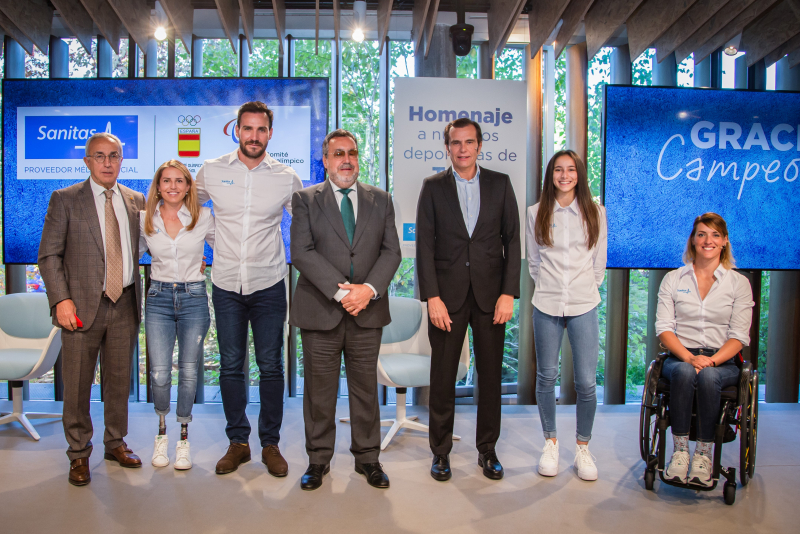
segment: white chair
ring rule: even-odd
[[[388,297],[392,322],[383,329],[380,352],[377,366],[378,382],[383,385],[396,388],[396,415],[394,419],[381,420],[381,426],[391,426],[381,445],[381,450],[385,449],[398,431],[403,427],[428,433],[429,427],[416,421],[416,416],[407,416],[406,405],[407,387],[426,387],[430,385],[431,348],[428,338],[428,327],[427,304],[414,299],[398,297]],[[458,368],[456,381],[463,379],[467,374],[470,356],[468,336],[465,337]],[[461,436],[453,435],[453,439],[458,440]],[[349,422],[349,417],[340,420]]]
[[[32,413],[23,411],[23,381],[39,378],[50,370],[55,363],[61,348],[61,329],[53,326],[51,321],[49,304],[45,293],[20,293],[0,297],[0,380],[8,380],[12,390],[13,399],[12,412],[0,412],[0,424],[19,421],[35,440],[41,439],[29,419],[61,419],[62,413]]]

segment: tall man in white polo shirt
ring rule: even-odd
[[[235,132],[239,139],[239,149],[205,163],[195,178],[200,202],[213,201],[216,220],[216,231],[212,275],[212,299],[215,311],[220,358],[220,386],[230,447],[216,465],[216,474],[231,473],[251,458],[249,443],[250,425],[245,412],[248,402],[247,385],[243,367],[248,354],[248,323],[252,326],[256,360],[260,373],[259,390],[261,403],[258,428],[262,449],[262,461],[273,476],[286,476],[289,468],[278,448],[283,411],[284,374],[281,350],[287,310],[285,277],[288,273],[280,225],[284,208],[291,214],[292,194],[304,186],[294,170],[269,156],[265,151],[272,134],[273,113],[263,102],[248,102],[239,109]]]

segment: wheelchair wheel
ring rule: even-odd
[[[658,446],[658,432],[656,426],[657,417],[656,416],[656,410],[647,406],[642,406],[640,416],[640,452],[642,460],[647,462],[649,455],[656,453]]]
[[[731,483],[725,482],[723,489],[723,493],[724,501],[726,505],[733,505],[735,501],[736,491],[736,483]]]
[[[655,471],[650,469],[646,469],[644,474],[645,490],[653,490],[654,486],[655,475]]]
[[[741,404],[738,423],[740,432],[739,438],[740,442],[740,478],[742,486],[746,486],[754,474],[757,414],[758,404],[757,376],[755,372],[749,383],[744,397]]]

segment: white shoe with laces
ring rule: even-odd
[[[577,470],[579,478],[586,481],[595,481],[598,477],[598,471],[594,461],[593,455],[589,452],[588,445],[577,445],[574,466]]]
[[[712,475],[712,464],[711,460],[708,456],[695,453],[692,458],[691,467],[691,471],[689,477],[689,481],[691,484],[695,484],[707,487],[711,486],[713,482]]]
[[[188,440],[180,440],[176,445],[176,459],[174,465],[174,469],[179,470],[187,470],[192,468],[192,463],[190,453],[190,445]]]
[[[690,458],[688,451],[674,451],[668,467],[665,472],[665,478],[671,481],[685,484],[687,482]]]
[[[538,470],[539,474],[545,476],[552,477],[556,476],[558,472],[559,454],[559,446],[558,441],[554,442],[550,439],[546,439],[544,449],[539,461]]]
[[[169,465],[168,450],[168,435],[157,435],[155,439],[154,450],[151,464],[156,467],[164,467]]]

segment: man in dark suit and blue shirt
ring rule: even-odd
[[[459,359],[468,325],[472,327],[475,361],[480,383],[476,436],[478,463],[487,478],[502,479],[503,469],[495,454],[495,446],[500,434],[501,406],[501,377],[505,324],[513,316],[513,300],[519,297],[521,252],[518,207],[509,176],[479,167],[477,161],[483,140],[479,123],[463,118],[449,123],[444,132],[446,148],[452,163],[451,168],[425,179],[419,197],[416,228],[417,272],[421,299],[428,301],[428,314],[433,327],[428,330],[432,348],[429,435],[431,449],[434,455],[431,474],[434,479],[444,481],[450,478],[449,452],[452,448],[456,378]]]
[[[290,312],[290,323],[301,329],[304,365],[304,413],[306,445],[310,465],[301,480],[301,489],[314,490],[321,486],[323,475],[329,472],[335,439],[335,413],[342,352],[344,357],[348,383],[351,427],[351,451],[355,457],[355,472],[365,475],[369,484],[378,488],[389,488],[389,480],[378,461],[380,450],[380,419],[377,385],[377,363],[383,327],[391,322],[387,289],[401,261],[401,256],[391,196],[384,190],[358,182],[358,145],[352,133],[339,129],[327,135],[323,144],[323,163],[328,173],[329,180],[294,193],[292,200],[291,249],[292,263],[300,272]]]

